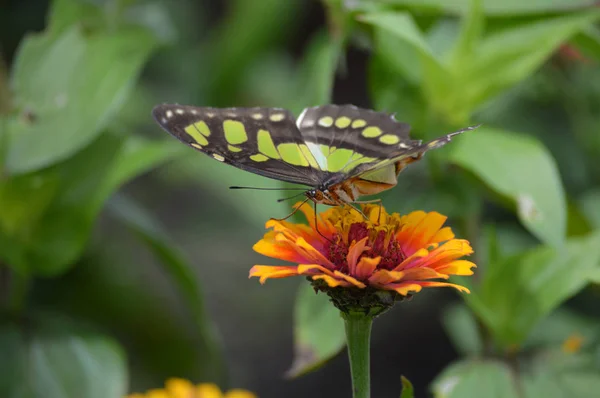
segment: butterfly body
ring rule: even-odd
[[[186,144],[219,161],[256,174],[283,181],[308,186],[304,196],[316,203],[331,205],[339,205],[356,202],[360,197],[375,194],[391,188],[396,185],[398,175],[408,164],[420,159],[426,151],[444,145],[454,135],[471,128],[452,133],[427,143],[409,138],[409,125],[396,121],[392,115],[347,105],[328,105],[306,108],[297,119],[289,111],[278,108],[214,108],[164,104],[155,107],[153,111],[154,118],[162,128]]]

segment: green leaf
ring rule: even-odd
[[[442,320],[445,330],[456,349],[464,356],[474,356],[482,354],[484,345],[477,321],[473,313],[463,304],[456,304],[444,311]]]
[[[378,29],[392,34],[397,38],[407,43],[412,47],[419,51],[422,55],[429,57],[434,62],[439,64],[421,31],[415,22],[410,13],[396,12],[378,12],[365,14],[358,17],[359,21],[372,25]]]
[[[550,244],[559,245],[565,240],[567,211],[565,196],[559,172],[552,157],[543,145],[533,138],[483,126],[470,134],[466,134],[453,144],[449,156],[450,160],[475,174],[495,191],[513,200],[517,208],[517,213],[523,225],[541,240]]]
[[[476,53],[475,57],[463,60],[461,72],[468,90],[468,94],[471,98],[467,102],[472,109],[499,94],[507,88],[531,76],[556,50],[559,46],[600,18],[600,11],[596,10],[543,19],[539,21],[513,24],[508,28],[496,32],[482,39]]]
[[[483,11],[486,15],[501,16],[526,15],[562,12],[573,10],[578,10],[585,7],[589,7],[593,3],[589,0],[530,0],[526,1],[518,0],[482,0]],[[418,12],[463,14],[469,10],[472,4],[471,0],[454,0],[450,1],[444,0],[377,0],[375,3],[392,5],[397,6],[410,7],[413,11]]]
[[[35,229],[57,193],[59,185],[57,174],[51,171],[41,173],[29,174],[0,181],[0,208],[4,210],[0,212],[0,259],[10,267],[21,272],[27,273],[29,269],[24,257],[24,248],[19,242],[30,243],[29,236],[30,231]]]
[[[565,301],[583,289],[598,270],[600,263],[600,231],[584,237],[571,238],[560,248],[541,246],[506,259],[499,263],[489,265],[477,294],[478,302],[473,303],[468,296],[466,300],[495,337],[496,341],[506,347],[515,344],[522,344],[535,326],[546,316]]]
[[[126,98],[143,64],[156,44],[155,38],[144,29],[130,28],[120,30],[114,33],[87,36],[76,26],[54,38],[50,34],[26,37],[18,52],[13,71],[12,81],[15,91],[15,103],[21,111],[32,115],[31,120],[21,120],[10,124],[8,153],[6,159],[6,167],[10,173],[21,173],[49,166],[68,157],[90,143],[116,114],[121,104]]]
[[[407,55],[406,59],[417,60],[418,57],[413,57],[404,50],[397,48],[390,52],[383,49],[370,57],[368,74],[370,95],[372,99],[374,109],[378,109],[384,111],[393,111],[397,112],[397,119],[407,121],[415,125],[415,130],[418,131],[417,125],[424,125],[426,116],[424,110],[427,106],[421,95],[418,83],[420,76],[414,76],[415,82],[408,82],[412,78],[406,73],[402,72],[404,77],[397,72],[385,58],[384,54],[388,54],[402,51]],[[392,36],[386,35],[395,43],[403,43],[396,40],[394,41]],[[411,69],[420,72],[420,68],[417,66]]]
[[[89,210],[95,194],[100,188],[100,184],[106,177],[111,161],[120,148],[120,139],[106,135],[66,162],[46,170],[42,173],[34,173],[39,179],[41,175],[54,174],[57,182],[54,194],[41,215],[35,219],[35,223],[20,225],[20,230],[12,235],[13,257],[11,261],[20,265],[19,267],[35,274],[54,275],[61,272],[74,262],[84,246],[95,215]],[[25,191],[21,197],[22,203],[29,203],[29,196]]]
[[[375,26],[376,51],[398,68],[399,72],[405,74],[410,81],[415,82],[420,81],[426,93],[430,91],[436,91],[435,84],[447,85],[448,77],[448,72],[432,51],[421,31],[409,13],[393,12],[378,12],[358,16],[359,21]]]
[[[600,229],[600,190],[596,189],[587,192],[580,198],[579,203],[582,211],[588,220],[595,229]]]
[[[101,191],[97,195],[95,199],[97,208],[101,206],[108,197],[125,183],[134,178],[162,164],[179,157],[189,149],[174,140],[164,141],[152,141],[131,135],[125,142],[116,156],[105,181],[103,182]]]
[[[471,0],[471,5],[468,11],[466,11],[462,19],[460,32],[451,54],[451,64],[457,71],[462,65],[475,57],[478,46],[483,34],[484,26],[484,17],[482,4],[484,0]]]
[[[589,26],[573,38],[573,42],[584,54],[584,55],[598,59],[600,59],[600,29],[596,26]]]
[[[589,351],[576,354],[563,352],[559,350],[541,351],[534,357],[530,368],[523,376],[522,386],[525,398],[535,398],[539,397],[556,398],[568,397],[573,398],[586,398],[595,396],[600,388],[600,368],[593,352]]]
[[[70,326],[58,324],[55,320],[43,318],[25,326],[5,322],[0,328],[0,350],[2,357],[0,364],[0,396],[8,398],[122,398],[127,391],[127,367],[123,351],[116,342],[106,336],[87,331],[81,331]]]
[[[584,316],[576,312],[564,309],[559,309],[543,319],[533,330],[523,346],[524,350],[555,348],[561,347],[566,340],[574,337],[581,338],[582,344],[580,352],[591,352],[591,344],[598,344],[596,336],[600,336],[600,324],[597,319],[589,316]]]
[[[358,16],[359,21],[375,26],[375,34],[376,53],[393,66],[413,84],[419,82],[422,94],[434,109],[447,107],[447,100],[442,100],[456,95],[458,90],[457,81],[448,67],[436,56],[419,28],[410,14],[399,12],[376,12]],[[465,119],[464,112],[455,112],[452,117],[461,121]]]
[[[216,33],[208,39],[209,47],[205,53],[215,54],[209,73],[211,77],[208,81],[208,95],[213,106],[225,106],[231,102],[232,98],[239,89],[241,80],[244,76],[246,65],[267,48],[280,41],[293,31],[295,26],[302,20],[301,16],[305,9],[302,2],[271,0],[265,0],[258,2],[249,2],[245,0],[234,0],[226,7],[229,11],[218,27],[212,31]]]
[[[433,394],[435,398],[491,397],[512,398],[520,398],[514,378],[512,370],[506,365],[500,362],[489,360],[464,360],[455,363],[446,368],[434,381],[431,386]]]
[[[175,144],[153,142],[132,137],[124,142],[117,137],[106,134],[67,161],[40,173],[12,178],[7,182],[29,179],[36,184],[29,189],[41,189],[39,183],[50,176],[56,180],[54,186],[48,186],[50,197],[46,200],[44,191],[36,191],[35,200],[29,199],[33,196],[29,191],[17,192],[20,196],[13,195],[9,222],[19,229],[9,234],[0,232],[0,247],[4,256],[8,255],[7,263],[36,274],[49,276],[62,273],[76,261],[84,249],[97,216],[107,198],[125,182],[179,154],[181,148]],[[26,204],[31,207],[31,215],[18,205]],[[25,214],[27,218],[22,217],[16,218],[20,214]],[[37,206],[44,204],[40,210]]]
[[[338,310],[330,303],[327,295],[316,293],[310,284],[305,283],[300,286],[296,300],[294,328],[295,352],[293,364],[286,374],[290,377],[296,377],[310,372],[318,368],[341,351],[345,347],[346,341],[343,321]]]
[[[298,78],[296,82],[296,90],[291,103],[287,106],[298,115],[300,111],[311,104],[325,104],[331,102],[334,79],[339,60],[342,50],[340,42],[332,40],[325,31],[320,31],[314,35],[305,54],[298,74]]]
[[[84,26],[88,29],[92,27],[97,27],[105,22],[102,8],[90,1],[72,0],[53,0],[51,8],[48,15],[48,19],[47,23],[53,35],[59,35],[71,27],[76,24],[80,24]],[[104,11],[109,8],[105,7]]]
[[[108,208],[122,223],[135,232],[159,260],[187,303],[196,327],[196,334],[201,345],[201,349],[204,354],[202,360],[208,367],[209,378],[213,380],[222,380],[226,371],[220,345],[213,325],[210,318],[206,312],[201,287],[192,271],[193,267],[181,252],[171,243],[169,238],[155,219],[134,202],[121,196],[110,201]]]
[[[402,388],[403,386],[400,398],[414,398],[414,389],[412,384],[406,377],[402,376],[401,375]]]

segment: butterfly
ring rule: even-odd
[[[307,186],[304,196],[316,204],[337,205],[356,203],[360,197],[379,193],[396,186],[398,174],[409,164],[420,159],[426,151],[444,146],[454,136],[479,126],[473,126],[453,132],[431,141],[412,140],[409,135],[410,125],[395,120],[394,115],[349,105],[327,105],[305,108],[297,119],[290,111],[279,108],[220,108],[188,106],[173,104],[161,104],[152,109],[154,118],[163,129],[184,143],[216,160],[259,175],[278,180]]]

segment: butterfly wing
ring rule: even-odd
[[[412,140],[409,135],[410,125],[396,121],[393,115],[361,108],[351,105],[324,105],[305,109],[298,119],[297,124],[304,141],[308,144],[321,169],[331,173],[328,180],[321,183],[328,186],[336,184],[350,178],[388,166],[409,158],[418,158],[427,151],[441,146],[449,142],[452,136],[466,130],[455,132],[426,143],[419,140]]]
[[[301,134],[296,125],[294,116],[287,110],[275,108],[214,108],[164,104],[156,106],[153,110],[153,116],[162,128],[183,142],[197,150],[219,161],[259,175],[278,180],[314,187],[327,176],[315,167],[315,162],[304,142]]]
[[[396,167],[398,172],[402,170],[405,165],[421,158],[427,151],[441,147],[450,142],[453,137],[464,132],[476,129],[480,125],[476,125],[461,129],[424,143],[420,141],[411,141],[416,145],[403,148],[391,154],[389,158],[378,162],[368,164],[360,165],[354,169],[349,174],[349,178],[368,175],[368,174],[391,165],[400,164],[400,167]]]

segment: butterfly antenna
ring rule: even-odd
[[[301,188],[280,188],[262,187],[258,187],[238,186],[230,186],[229,189],[235,190],[239,190],[243,189],[248,190],[253,190],[278,191],[295,190],[299,190],[304,191],[307,189]]]
[[[301,193],[296,194],[292,196],[285,198],[278,199],[277,202],[280,203],[284,201],[292,199],[305,194],[303,193],[305,192],[301,192]]]

